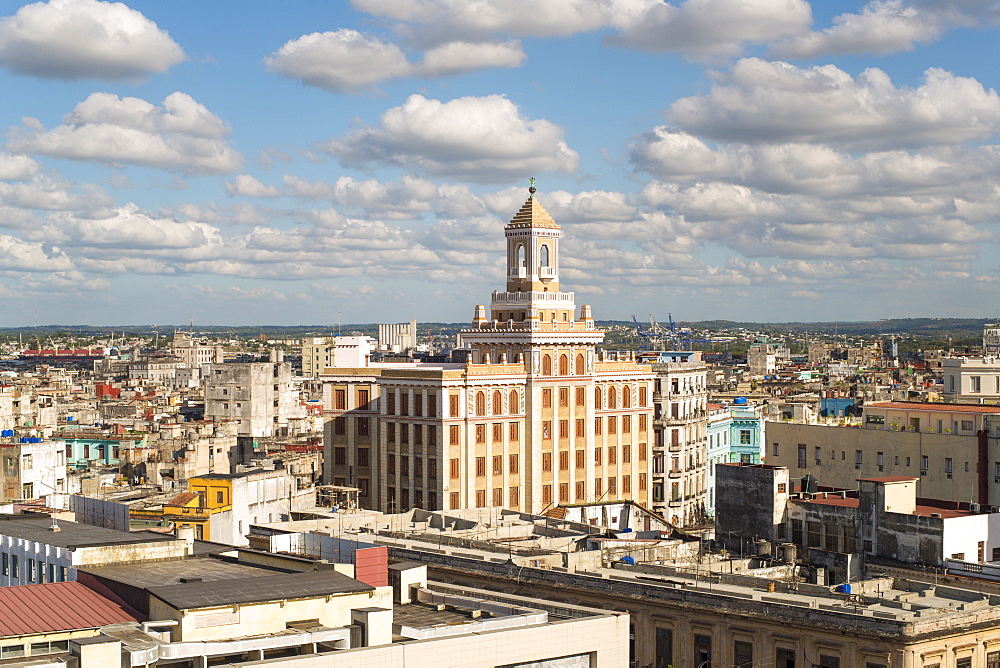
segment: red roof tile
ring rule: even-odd
[[[41,584],[0,587],[0,637],[7,637],[67,630],[96,628],[108,624],[143,620],[139,614],[123,605],[101,595],[78,582],[57,582]]]

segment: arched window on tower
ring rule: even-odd
[[[569,375],[569,364],[567,355],[563,354],[559,357],[559,376],[565,376]]]
[[[492,398],[492,415],[501,415],[503,412],[503,407],[502,403],[503,401],[501,392],[498,390],[494,390]]]
[[[546,268],[550,266],[550,257],[549,250],[548,246],[543,244],[540,248],[540,266]]]
[[[602,407],[602,395],[600,387],[595,387],[594,392],[594,397],[595,409],[600,410]]]
[[[516,390],[511,390],[509,396],[509,413],[514,414],[520,412],[519,400],[518,399],[518,394]]]
[[[548,376],[552,376],[552,360],[550,354],[546,354],[542,356],[542,375]]]
[[[519,243],[516,248],[516,267],[525,267],[526,265],[525,246]]]
[[[575,370],[576,375],[585,375],[585,359],[583,354],[578,354],[576,357]]]
[[[484,391],[480,391],[476,392],[475,405],[476,416],[485,416],[486,412],[486,397]]]
[[[617,392],[614,386],[608,387],[608,392],[607,405],[608,409],[612,409],[616,408],[617,404]]]
[[[631,408],[631,394],[629,386],[624,386],[622,392],[622,408]]]

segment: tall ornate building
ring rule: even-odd
[[[590,306],[576,307],[574,293],[559,291],[560,228],[537,200],[531,187],[530,196],[505,229],[507,245],[506,290],[493,292],[488,316],[485,304],[476,306],[471,328],[461,331],[462,342],[473,350],[470,363],[372,363],[363,367],[328,368],[324,375],[327,411],[325,481],[360,487],[362,506],[389,511],[418,507],[429,509],[500,506],[538,513],[554,505],[628,499],[648,505],[652,494],[652,370],[629,354],[598,353],[605,334],[595,328]]]

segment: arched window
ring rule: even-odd
[[[565,376],[569,375],[569,364],[567,355],[563,354],[559,357],[559,376]]]
[[[622,392],[622,408],[631,408],[631,394],[629,386],[624,386]]]
[[[498,390],[494,390],[492,398],[492,411],[493,415],[501,415],[503,412],[503,407],[502,403],[503,401],[501,392]]]
[[[608,409],[612,409],[616,408],[617,404],[617,392],[614,386],[610,386],[608,390],[608,396],[607,405]]]
[[[552,374],[552,360],[550,355],[546,354],[542,356],[542,375],[551,376]]]
[[[519,413],[519,405],[518,394],[516,390],[511,390],[509,397],[509,413],[514,414]]]
[[[575,368],[575,373],[578,375],[585,375],[585,359],[583,354],[578,354],[576,358]]]
[[[519,244],[516,249],[516,267],[526,267],[525,247],[523,245]]]
[[[486,413],[486,397],[484,391],[478,391],[476,394],[475,403],[475,407],[476,415],[480,416],[484,416]]]
[[[550,258],[549,249],[547,245],[542,245],[540,248],[540,263],[539,263],[541,267],[550,267]]]
[[[600,410],[602,407],[602,395],[600,387],[595,387],[594,393],[594,397],[595,409]]]

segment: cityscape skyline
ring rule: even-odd
[[[686,321],[721,319],[750,322],[857,321],[933,315],[988,318],[1000,308],[995,207],[1000,196],[997,75],[989,66],[999,12],[974,3],[884,2],[839,5],[782,0],[746,4],[717,0],[563,0],[477,4],[452,0],[356,0],[330,8],[303,3],[249,3],[237,16],[221,5],[53,0],[46,3],[0,2],[0,123],[7,129],[0,164],[0,327],[50,323],[161,322],[240,325],[325,322],[466,321],[504,278],[504,250],[496,237],[525,196],[529,177],[537,177],[538,199],[564,227],[562,283],[601,320],[627,320],[632,313]]]

